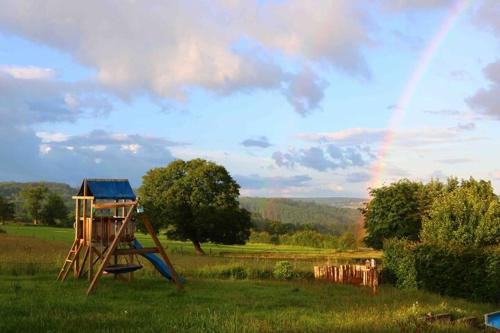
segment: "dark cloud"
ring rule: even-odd
[[[500,60],[497,61],[488,65],[483,71],[486,78],[492,82],[489,87],[480,89],[473,95],[467,98],[466,102],[474,111],[489,117],[500,119]]]
[[[319,171],[325,171],[329,169],[336,169],[337,165],[327,158],[322,148],[316,147],[312,147],[301,150],[299,154],[296,158],[297,163],[303,166]]]
[[[317,109],[324,96],[324,90],[327,84],[311,71],[307,70],[294,76],[289,83],[287,89],[285,89],[285,93],[288,100],[295,110],[297,112],[302,115],[306,115],[312,111]]]
[[[129,135],[110,133],[100,130],[83,135],[71,136],[66,141],[42,143],[39,156],[40,161],[50,169],[47,174],[58,175],[66,177],[65,181],[73,181],[85,177],[116,178],[129,178],[135,184],[140,184],[140,180],[146,171],[154,167],[164,166],[175,159],[167,148],[176,145],[170,141],[160,138],[135,134]],[[60,172],[55,173],[56,169]]]
[[[0,73],[0,117],[3,125],[14,126],[25,126],[43,122],[70,122],[74,121],[80,117],[87,115],[95,116],[105,114],[111,111],[112,107],[106,96],[98,92],[96,87],[90,84],[82,83],[71,83],[55,80],[35,80],[17,79]]]
[[[267,148],[273,145],[271,144],[266,136],[259,136],[261,137],[250,138],[245,140],[241,142],[242,145],[246,147],[252,147]]]
[[[500,16],[500,2],[495,0],[491,0],[489,1],[484,1],[480,2],[478,9],[474,13],[473,18],[475,23],[479,26],[483,27],[489,30],[495,34],[500,39],[500,20],[498,19]]]
[[[129,178],[137,185],[141,177],[149,168],[167,163],[174,158],[166,148],[180,144],[164,139],[132,134],[109,133],[103,130],[95,130],[87,134],[76,136],[71,136],[58,133],[36,132],[32,127],[40,123],[71,122],[86,116],[97,116],[111,112],[111,106],[106,97],[97,92],[94,86],[84,83],[71,83],[43,78],[32,79],[36,73],[32,68],[30,72],[20,72],[24,77],[31,75],[28,79],[17,78],[0,74],[0,139],[0,179],[5,180],[37,180],[41,179],[68,182],[74,184],[84,177],[118,177]]]
[[[129,135],[106,132],[102,130],[97,130],[87,134],[75,136],[65,136],[43,133],[36,135],[30,130],[12,129],[0,144],[0,159],[5,162],[0,165],[0,180],[43,180],[60,181],[75,184],[85,177],[110,178],[127,178],[131,180],[134,186],[140,184],[141,178],[147,170],[154,167],[163,166],[175,159],[167,148],[177,144],[165,139],[135,134]]]
[[[243,175],[236,175],[235,177],[243,189],[264,189],[268,188],[273,189],[278,189],[292,187],[301,187],[306,186],[308,182],[312,180],[311,176],[304,175],[300,175],[285,177],[278,176],[272,177],[266,177],[255,174],[247,176]]]
[[[356,173],[351,173],[347,175],[346,180],[347,182],[352,183],[357,183],[366,182],[370,180],[371,179],[371,175],[369,173],[365,172],[354,172]]]
[[[331,145],[311,147],[299,150],[292,150],[288,152],[275,152],[272,156],[277,166],[291,168],[297,164],[298,165],[316,170],[321,172],[330,170],[343,169],[351,167],[362,167],[367,165],[374,157],[369,147],[362,147],[358,146],[348,147],[340,147],[333,144],[329,144]]]
[[[277,151],[272,154],[272,157],[275,162],[277,166],[282,167],[292,168],[295,165],[294,154],[285,152],[285,153]]]

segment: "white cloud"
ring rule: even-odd
[[[0,71],[7,74],[16,79],[30,80],[47,79],[55,77],[55,71],[50,68],[44,68],[32,66],[20,66],[4,65],[0,67]]]
[[[383,139],[386,134],[387,130],[380,128],[351,128],[335,132],[315,133],[309,133],[299,134],[299,138],[305,141],[318,142],[333,142],[339,144],[367,144],[383,140]]]
[[[0,29],[67,52],[77,61],[96,70],[99,81],[119,94],[127,96],[146,89],[156,96],[182,101],[191,87],[198,87],[220,94],[225,94],[252,89],[271,89],[283,92],[297,112],[304,114],[319,107],[325,85],[318,74],[309,69],[311,64],[322,64],[331,69],[338,69],[356,76],[368,77],[369,73],[362,54],[364,48],[372,44],[369,36],[374,27],[361,9],[364,2],[359,0],[320,0],[308,2],[298,0],[280,1],[232,1],[220,0],[205,2],[190,0],[176,2],[155,0],[147,3],[139,1],[124,1],[119,4],[110,0],[93,0],[82,2],[70,2],[62,0],[47,0],[42,11],[37,0],[3,0],[0,15]],[[276,57],[284,57],[295,66],[285,68],[275,61]]]
[[[61,142],[67,141],[69,137],[67,134],[61,133],[55,133],[40,131],[41,132],[36,132],[36,136],[40,138],[42,141],[42,143]]]
[[[472,136],[464,137],[463,133],[472,131],[476,128],[474,123],[459,123],[456,127],[438,128],[428,127],[424,128],[402,129],[394,132],[394,144],[402,146],[419,146],[460,141],[474,141],[482,138]],[[334,143],[338,145],[377,145],[384,141],[388,133],[388,129],[374,128],[352,128],[335,132],[315,133],[302,133],[297,136],[304,141],[322,143]]]
[[[138,144],[125,144],[120,146],[120,149],[124,151],[128,151],[134,154],[136,154],[139,150],[142,147]]]
[[[39,148],[40,153],[44,155],[48,154],[52,149],[49,145],[45,144],[41,144]]]
[[[97,145],[83,146],[80,148],[84,149],[88,149],[95,152],[103,152],[107,150],[107,147],[108,146],[100,144],[102,145]]]

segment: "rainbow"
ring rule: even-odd
[[[388,157],[395,138],[395,132],[399,127],[404,116],[414,96],[418,86],[425,74],[433,58],[446,37],[455,24],[475,0],[457,0],[451,9],[449,14],[439,28],[437,32],[420,55],[417,63],[408,81],[403,90],[403,92],[394,108],[394,112],[391,118],[388,129],[384,137],[378,157],[373,167],[372,176],[369,187],[373,188],[381,185],[383,175],[386,161]]]

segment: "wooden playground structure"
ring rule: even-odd
[[[314,275],[315,279],[326,280],[342,284],[351,284],[371,287],[375,291],[377,290],[379,282],[377,268],[374,262],[367,260],[364,266],[355,264],[334,266],[314,266]]]
[[[57,279],[64,281],[72,269],[75,278],[80,278],[86,274],[90,283],[87,291],[87,295],[95,291],[98,283],[103,274],[114,274],[117,279],[132,281],[134,271],[142,268],[137,257],[139,254],[150,261],[167,278],[173,280],[178,288],[182,288],[182,279],[176,272],[146,215],[138,209],[136,197],[127,179],[84,179],[78,194],[72,197],[75,201],[75,239],[66,257]],[[141,220],[154,243],[155,247],[143,247],[135,237],[136,216]],[[128,274],[128,279],[123,278],[122,274]]]

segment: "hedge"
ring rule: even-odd
[[[403,240],[389,240],[384,242],[384,267],[383,274],[384,280],[392,282],[401,288],[414,288],[423,289],[445,295],[466,298],[478,301],[485,301],[500,302],[500,247],[480,248],[474,248],[443,246],[426,243],[416,243]]]

